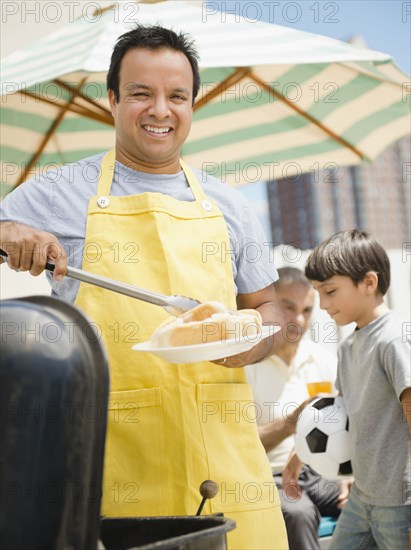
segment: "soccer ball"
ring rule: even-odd
[[[349,422],[346,412],[343,397],[323,397],[315,400],[303,410],[300,418],[297,423],[295,438],[295,450],[300,460],[309,466],[324,478],[331,479],[338,479],[352,474],[348,436]]]

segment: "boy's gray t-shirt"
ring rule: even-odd
[[[55,234],[69,255],[69,265],[80,268],[84,251],[84,239],[89,199],[96,194],[103,153],[59,168],[28,180],[8,195],[0,205],[0,221],[17,221]],[[223,215],[227,225],[231,248],[227,250],[223,243],[208,243],[205,234],[203,246],[205,258],[204,265],[206,270],[206,254],[218,254],[223,261],[231,261],[236,291],[241,294],[255,292],[268,286],[278,278],[273,259],[273,254],[258,218],[243,195],[227,184],[199,170],[192,169],[207,197],[215,200]],[[122,196],[151,192],[163,193],[182,201],[193,201],[194,197],[182,171],[176,174],[155,174],[139,172],[116,161],[111,195]],[[58,284],[48,275],[54,294],[74,303],[77,294],[79,283],[66,277]],[[138,235],[135,240],[138,246]]]
[[[352,461],[355,483],[353,487],[363,502],[373,505],[386,506],[397,506],[411,503],[411,468],[409,431],[400,400],[401,393],[411,385],[410,342],[411,323],[402,321],[395,313],[390,311],[362,328],[356,330],[343,342],[338,351],[338,369],[336,386],[344,397],[349,418],[349,429]]]

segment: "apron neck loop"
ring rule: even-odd
[[[190,167],[180,158],[180,165],[184,172],[185,176],[193,194],[196,201],[202,201],[206,200],[206,196],[202,188],[197,179],[193,173]]]
[[[111,187],[114,174],[116,157],[115,150],[116,149],[112,149],[104,155],[101,163],[101,167],[99,177],[97,196],[104,196],[108,197],[110,194]]]
[[[116,157],[115,149],[110,149],[104,156],[101,163],[101,167],[98,185],[97,196],[103,196],[108,197],[110,194],[111,186],[114,174]],[[201,186],[197,180],[190,167],[180,158],[180,164],[196,201],[204,201],[206,197]],[[158,188],[156,191],[159,192]]]

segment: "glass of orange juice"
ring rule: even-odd
[[[331,394],[332,392],[332,382],[330,381],[312,381],[310,382],[306,382],[306,385],[309,396],[312,397],[320,393],[327,393]]]

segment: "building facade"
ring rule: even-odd
[[[402,248],[410,239],[411,140],[408,135],[390,146],[373,163],[350,167],[342,167],[330,162],[327,166],[327,170],[315,170],[295,177],[272,181],[267,184],[270,218],[273,242],[288,244],[304,250],[311,248],[335,232],[355,227],[372,232],[385,248]]]

